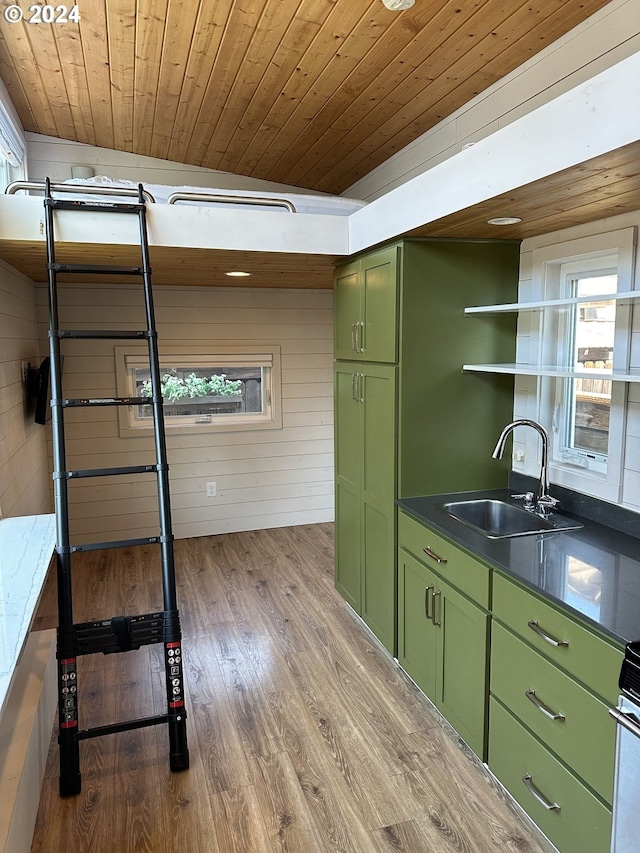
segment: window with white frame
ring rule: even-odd
[[[168,432],[185,431],[221,431],[280,428],[282,424],[280,384],[280,348],[272,345],[228,346],[218,351],[205,351],[200,347],[167,349],[160,354],[160,370],[165,426]],[[149,399],[149,403],[119,409],[121,435],[134,435],[153,428],[151,379],[147,347],[115,347],[118,395]]]
[[[602,299],[606,294],[613,295],[617,292],[617,256],[610,256],[564,265],[561,269],[562,290],[568,298],[581,298],[594,297],[594,301],[576,302],[566,310],[564,320],[565,333],[559,338],[561,362],[571,370],[591,372],[592,376],[566,377],[556,383],[556,420],[555,424],[557,454],[563,461],[606,474],[608,461],[610,432],[615,426],[611,421],[613,388],[611,378],[615,345],[616,313],[616,301]]]
[[[532,339],[538,341],[538,363],[557,369],[558,377],[542,377],[537,384],[537,416],[551,436],[550,476],[553,482],[611,501],[619,500],[623,461],[626,386],[624,382],[612,381],[613,373],[628,369],[631,328],[630,300],[616,298],[620,294],[633,290],[634,228],[589,238],[571,241],[533,252],[534,293],[544,300],[561,300],[565,303],[541,311],[533,322]]]
[[[11,181],[21,177],[24,171],[25,147],[24,134],[12,106],[8,102],[8,96],[0,80],[0,191],[4,191]]]

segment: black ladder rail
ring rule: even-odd
[[[47,259],[52,424],[59,624],[57,640],[59,710],[60,792],[62,796],[76,795],[81,789],[79,742],[84,739],[159,724],[168,724],[170,769],[177,772],[189,767],[184,694],[181,629],[177,605],[167,457],[157,338],[152,291],[144,189],[140,183],[137,203],[107,203],[63,201],[52,197],[50,180],[46,178],[44,203]],[[130,617],[122,616],[90,623],[74,624],[73,617],[71,557],[76,552],[151,543],[160,545],[164,612]],[[79,731],[77,656],[87,654],[125,652],[156,641],[164,644],[167,714],[97,727]],[[126,475],[151,472],[156,473],[160,535],[129,540],[71,545],[67,481],[78,478]],[[152,404],[156,464],[75,471],[67,469],[64,414],[66,407],[136,405],[141,403]],[[97,398],[69,399],[64,397],[62,387],[61,339],[146,339],[148,344],[152,398]],[[73,331],[60,329],[57,275],[69,272],[131,274],[142,276],[147,329],[142,331]],[[138,267],[57,264],[55,255],[54,216],[55,210],[96,211],[134,215],[138,217],[142,265]]]

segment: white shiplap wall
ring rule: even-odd
[[[540,280],[542,274],[537,275],[533,267],[533,254],[535,250],[576,239],[593,237],[597,235],[632,227],[640,228],[640,211],[615,217],[525,240],[521,245],[519,299],[524,302],[531,298],[533,278]],[[640,383],[628,383],[627,387],[627,406],[623,447],[624,461],[621,504],[627,508],[640,512]],[[515,434],[513,447],[514,455],[513,468],[527,474],[538,476],[539,472],[539,442],[537,436],[529,431],[522,431],[522,435]],[[535,377],[516,377],[515,386],[514,417],[525,417],[538,419],[537,394],[537,381]],[[532,336],[531,314],[524,313],[519,316],[517,346],[517,361],[523,363],[529,362],[529,352],[538,353],[538,340]],[[635,304],[632,317],[631,368],[640,369],[640,301]],[[632,289],[640,290],[640,250],[637,249]],[[515,457],[518,450],[525,454],[525,462],[517,461]]]
[[[39,341],[36,307],[35,287],[31,281],[0,260],[0,509],[3,517],[40,514],[50,512],[49,484],[51,479],[46,450],[45,429],[33,422],[33,412],[25,408],[25,391],[22,380],[22,362],[30,362],[35,366],[40,364],[42,354],[46,349]]]
[[[167,436],[174,532],[177,538],[333,520],[332,291],[155,287],[154,296],[160,346],[207,345],[241,342],[273,343],[281,347],[283,429]],[[118,540],[157,533],[155,479],[144,477],[80,480],[69,490],[74,541]],[[67,410],[68,468],[93,468],[153,462],[151,438],[120,437],[115,408]],[[60,291],[61,325],[66,328],[142,328],[137,314],[140,291],[131,287],[67,285]],[[66,342],[64,362],[65,392],[72,396],[94,393],[116,394],[114,342]],[[38,287],[41,334],[46,335],[46,291]],[[217,482],[217,497],[206,498],[206,482]]]

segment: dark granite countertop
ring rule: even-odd
[[[474,555],[530,587],[601,630],[622,645],[630,641],[640,639],[640,539],[570,513],[560,513],[582,521],[584,527],[576,531],[558,532],[501,539],[490,539],[455,519],[438,506],[448,501],[490,498],[510,501],[511,489],[494,490],[435,495],[398,499],[396,504],[414,518],[427,524]]]

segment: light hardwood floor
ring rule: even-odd
[[[160,726],[81,742],[82,793],[71,799],[58,798],[57,746],[54,731],[31,853],[102,853],[109,850],[119,853],[374,853],[435,851],[545,853],[554,850],[506,798],[499,787],[338,596],[333,587],[333,525],[324,524],[176,541],[177,584],[183,631],[191,768],[177,775],[169,772],[166,727]],[[125,654],[81,658],[79,674],[81,728],[164,711],[164,682],[160,645]],[[74,573],[74,619],[78,621],[161,610],[158,556],[153,546],[83,554]],[[56,588],[48,581],[35,627],[55,626]]]

